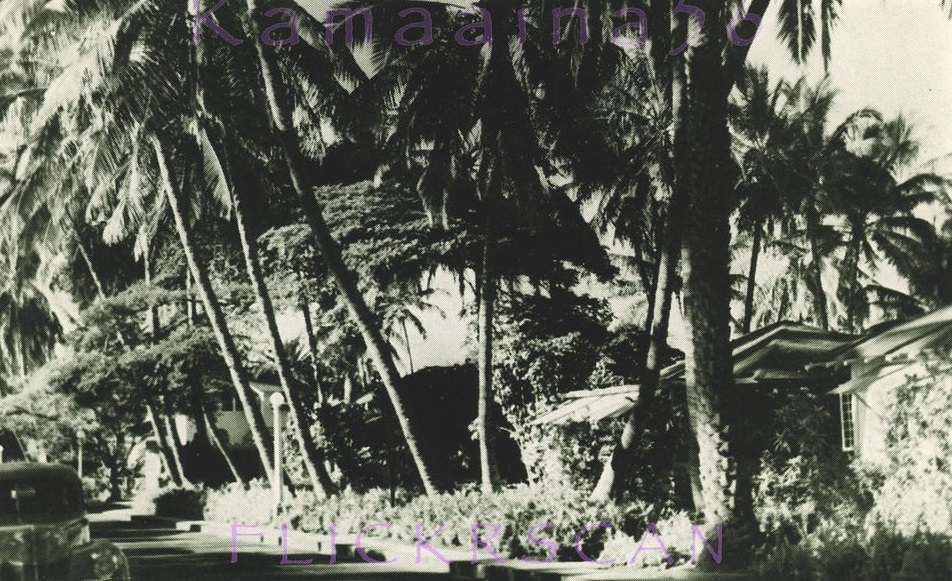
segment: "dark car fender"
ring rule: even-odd
[[[70,554],[67,581],[97,581],[101,580],[116,581],[130,581],[128,562],[127,559],[121,550],[115,544],[101,540],[95,540],[88,543],[74,547]],[[99,572],[110,568],[114,569],[109,576],[103,576],[97,575],[97,562],[99,562]]]

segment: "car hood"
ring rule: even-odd
[[[89,542],[89,531],[88,522],[84,517],[71,520],[0,526],[0,560],[12,563],[25,563],[40,564],[51,563],[68,558],[70,552],[73,547]]]

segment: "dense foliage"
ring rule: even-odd
[[[870,468],[879,485],[875,493],[873,517],[884,526],[906,536],[924,534],[952,536],[952,469],[948,461],[952,452],[952,432],[948,429],[952,421],[952,405],[948,396],[952,387],[952,369],[945,357],[937,357],[925,362],[920,369],[910,372],[904,383],[891,393],[884,421],[886,436],[885,463]]]
[[[164,492],[154,499],[160,513],[236,519],[227,506],[262,505],[265,485],[281,486],[271,468],[275,436],[286,446],[292,523],[306,529],[359,521],[440,522],[465,534],[473,518],[505,523],[500,545],[510,555],[528,552],[525,530],[547,519],[560,535],[595,520],[612,519],[618,530],[591,534],[591,553],[629,550],[648,521],[681,529],[670,541],[679,562],[685,559],[688,515],[760,531],[777,550],[765,553],[765,573],[836,577],[860,569],[871,578],[910,578],[925,565],[947,572],[940,534],[952,534],[952,490],[948,356],[900,389],[888,414],[887,465],[846,471],[828,404],[816,390],[733,390],[731,333],[789,318],[857,334],[885,318],[908,316],[950,300],[950,179],[920,159],[920,136],[909,120],[864,107],[840,119],[830,81],[783,80],[747,65],[736,35],[691,34],[686,4],[672,0],[644,2],[652,27],[651,43],[608,42],[613,12],[595,0],[542,0],[524,10],[499,0],[478,0],[473,6],[494,13],[498,34],[551,38],[550,13],[590,11],[592,43],[573,30],[562,42],[487,42],[477,51],[451,43],[476,34],[446,34],[479,18],[447,2],[428,2],[439,38],[396,48],[403,0],[369,6],[381,36],[353,44],[327,42],[324,24],[293,0],[282,3],[300,15],[285,51],[248,43],[189,42],[188,12],[149,2],[0,0],[0,418],[16,457],[74,463],[84,454],[88,486],[117,498],[143,487],[143,463],[158,459]],[[840,0],[779,3],[779,36],[797,63],[805,64],[815,44],[828,64]],[[539,425],[534,420],[574,392],[639,383],[637,409],[610,421]],[[426,315],[468,328],[467,349],[452,368],[414,369],[414,349],[427,338]],[[694,0],[708,27],[753,38],[759,18],[721,0]],[[267,34],[273,0],[250,0],[218,15],[222,27],[252,38]],[[655,381],[676,356],[667,345],[673,311],[686,322],[684,381]],[[621,472],[613,502],[590,499],[587,493],[617,462]],[[281,393],[291,418],[273,434],[265,420],[270,393]],[[867,519],[903,535],[901,549],[887,555],[884,533],[865,539]],[[232,443],[216,421],[227,413],[247,430]],[[459,300],[459,312],[440,312],[440,292]],[[620,455],[619,433],[635,421],[635,435]],[[434,288],[436,275],[446,275],[456,288]],[[764,12],[769,1],[753,0],[744,10]]]

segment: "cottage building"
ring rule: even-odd
[[[848,368],[850,379],[831,391],[839,398],[842,448],[854,453],[859,460],[878,465],[885,460],[886,426],[887,407],[893,390],[907,382],[909,377],[923,377],[928,371],[925,364],[927,355],[948,356],[952,347],[952,305],[904,323],[891,325],[875,330],[832,360],[830,365]]]

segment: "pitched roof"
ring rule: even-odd
[[[735,383],[767,383],[771,381],[795,381],[817,378],[809,370],[835,359],[837,355],[856,341],[857,337],[849,334],[825,330],[800,323],[788,321],[780,321],[734,340],[732,346],[734,363],[733,372]],[[661,381],[684,381],[684,362],[679,362],[661,371]]]
[[[952,348],[952,304],[909,321],[889,326],[879,332],[874,332],[841,353],[831,362],[836,365],[843,365],[857,360],[868,362],[878,359],[889,361],[913,357],[922,352],[943,350],[947,352]]]
[[[856,341],[856,336],[821,329],[795,322],[781,321],[739,338],[732,342],[735,384],[786,385],[821,383],[835,383],[834,372],[826,364]],[[637,400],[639,385],[625,385],[604,389],[575,391],[564,394],[565,401],[554,409],[538,417],[533,424],[562,424],[572,421],[598,421],[621,416],[629,411]],[[684,362],[678,362],[662,370],[659,381],[666,384],[681,384],[684,379]]]

